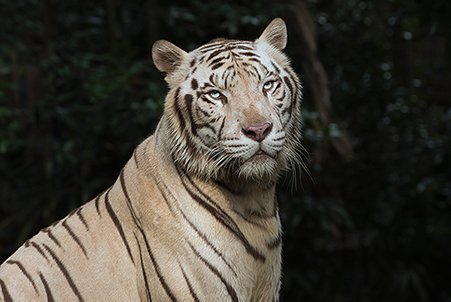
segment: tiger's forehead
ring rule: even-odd
[[[215,40],[200,47],[193,51],[194,56],[195,56],[199,63],[206,63],[207,65],[211,65],[211,69],[214,70],[221,67],[221,61],[225,61],[228,60],[233,62],[236,61],[248,60],[257,62],[259,56],[256,48],[254,42],[237,40],[233,40],[219,39],[220,40]]]
[[[216,74],[215,79],[225,81],[224,86],[228,86],[233,83],[242,80],[251,80],[260,81],[268,74],[274,72],[277,68],[266,53],[258,50],[255,43],[250,41],[218,39],[214,40],[198,48],[191,52],[192,58],[190,64],[192,75],[196,75],[202,77],[202,74],[208,75],[211,80],[211,73]]]
[[[241,50],[239,49],[246,50],[255,50],[255,46],[253,41],[237,40],[219,38],[211,41],[201,46],[194,50],[194,51],[198,51],[202,53],[206,53],[212,51],[220,49],[229,50]]]

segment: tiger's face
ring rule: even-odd
[[[171,89],[166,100],[165,114],[170,132],[172,154],[174,161],[178,162],[187,170],[207,178],[216,178],[222,181],[247,181],[272,183],[293,158],[296,141],[299,135],[299,119],[300,87],[298,78],[292,70],[286,57],[281,51],[286,45],[286,29],[282,19],[275,19],[256,41],[215,40],[187,53],[166,41],[160,41],[155,44],[153,50],[154,61],[158,68],[167,73],[166,79]],[[176,60],[178,64],[168,63],[172,60]]]

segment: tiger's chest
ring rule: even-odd
[[[211,183],[202,183],[183,175],[179,182],[167,182],[152,193],[153,199],[152,203],[159,206],[146,214],[143,223],[147,228],[146,237],[152,250],[152,257],[143,256],[145,266],[151,268],[153,278],[141,278],[141,294],[146,294],[143,290],[147,287],[152,289],[152,297],[166,298],[176,297],[182,301],[272,301],[278,294],[281,265],[281,228],[273,189],[259,195],[243,196],[243,200],[230,197],[229,193]],[[267,210],[258,212],[253,210],[264,206]],[[260,204],[251,210],[251,205]],[[143,247],[147,244],[142,242]]]
[[[196,219],[187,215],[183,217],[187,226],[183,236],[185,243],[172,263],[173,278],[183,282],[173,282],[179,284],[178,289],[198,298],[207,301],[215,299],[221,301],[272,301],[278,295],[281,266],[281,251],[280,222],[278,216],[267,217],[252,221],[246,221],[241,217],[224,212],[219,212],[215,214],[200,216]]]

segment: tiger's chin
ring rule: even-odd
[[[276,159],[272,157],[262,153],[257,153],[249,159],[242,164],[238,169],[237,174],[238,179],[244,181],[256,182],[260,182],[263,184],[273,183],[276,180],[279,173],[279,164]]]

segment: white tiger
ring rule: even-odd
[[[103,193],[24,243],[0,268],[0,299],[6,301],[278,301],[281,270],[281,229],[275,192],[275,185],[279,174],[297,162],[296,147],[299,143],[301,86],[283,51],[287,38],[285,22],[278,18],[272,21],[256,41],[245,41],[220,39],[212,41],[188,53],[166,41],[156,41],[151,52],[156,68],[165,73],[169,89],[165,102],[164,113],[154,134],[139,145],[113,185]]]

